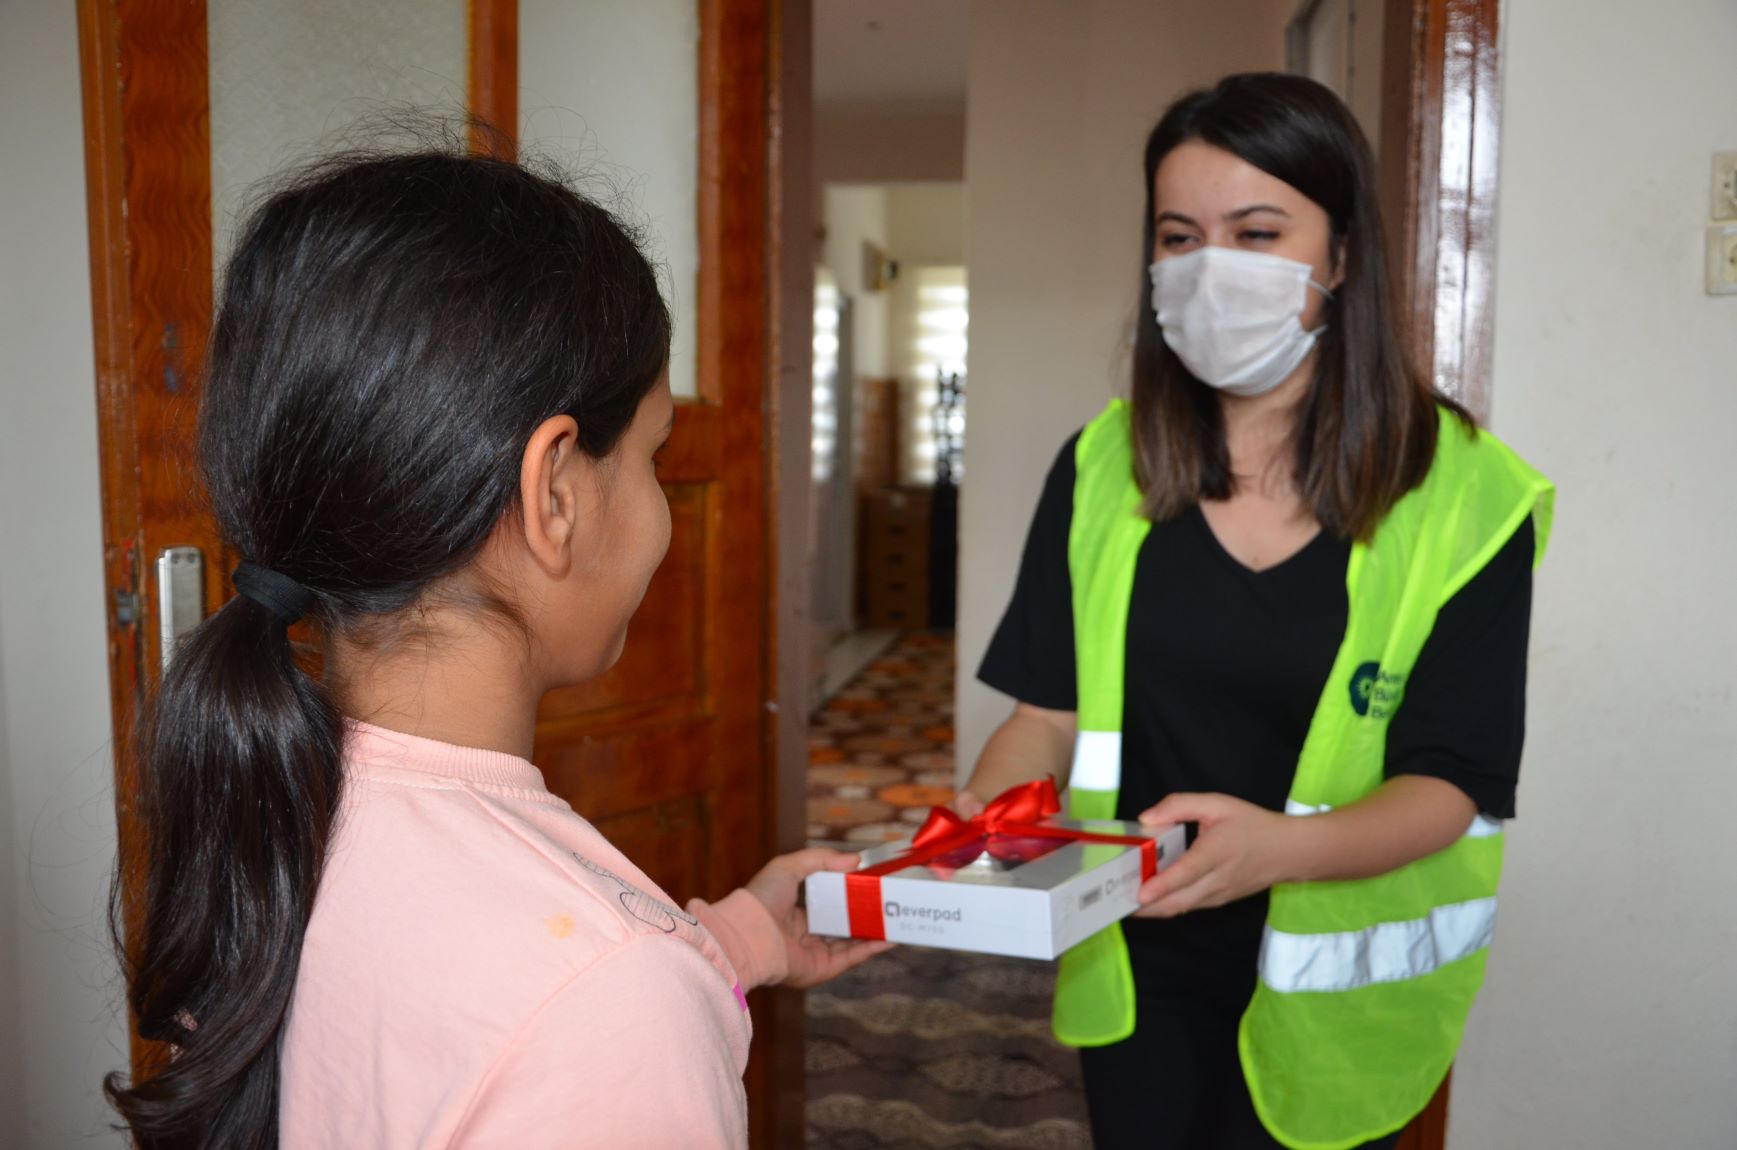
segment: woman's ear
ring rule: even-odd
[[[1336,294],[1346,277],[1349,236],[1345,236],[1338,240],[1333,246],[1332,278],[1328,286],[1329,290]]]
[[[532,560],[552,578],[565,577],[573,562],[574,544],[580,520],[580,480],[585,458],[578,449],[576,421],[569,415],[554,416],[538,426],[526,446],[521,463],[520,495],[523,535]]]

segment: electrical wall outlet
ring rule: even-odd
[[[1707,230],[1707,277],[1706,290],[1709,295],[1737,295],[1737,223],[1712,225]]]
[[[1712,176],[1711,219],[1716,221],[1737,220],[1737,152],[1720,152],[1713,155]]]

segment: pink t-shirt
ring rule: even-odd
[[[753,896],[740,890],[713,906],[694,900],[684,912],[544,784],[540,772],[524,759],[353,724],[346,747],[347,790],[306,936],[283,1045],[280,1134],[285,1150],[313,1147],[705,1148],[746,1145],[746,1107],[742,1081],[751,1030],[743,990],[785,976],[785,950],[777,925]]]

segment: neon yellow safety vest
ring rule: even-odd
[[[1494,918],[1503,844],[1501,823],[1479,816],[1463,838],[1444,850],[1387,874],[1363,880],[1278,885],[1272,889],[1255,993],[1239,1027],[1240,1056],[1255,1108],[1274,1137],[1294,1150],[1344,1150],[1401,1128],[1426,1105],[1449,1069],[1482,974]],[[1288,813],[1303,816],[1354,802],[1383,783],[1386,729],[1441,606],[1489,562],[1529,515],[1533,517],[1539,559],[1548,540],[1555,489],[1502,443],[1442,412],[1435,460],[1425,481],[1391,508],[1368,544],[1354,544],[1347,571],[1348,627],[1304,742],[1287,803]],[[1129,408],[1118,399],[1079,436],[1069,554],[1075,628],[1079,731],[1068,795],[1073,818],[1114,818],[1120,779],[1127,620],[1138,553],[1150,527],[1132,471]],[[1119,926],[1112,926],[1062,956],[1053,1014],[1054,1033],[1067,1045],[1092,1046],[1122,1041],[1134,1030],[1135,1002],[1128,950]]]

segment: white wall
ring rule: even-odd
[[[1064,440],[1125,386],[1126,350],[1145,258],[1141,252],[1142,152],[1146,135],[1171,99],[1231,72],[1283,66],[1285,25],[1295,0],[1250,0],[1232,7],[1210,0],[1079,0],[1066,4],[1028,0],[972,0],[966,144],[970,293],[969,409],[961,516],[957,767],[968,774],[984,741],[1011,704],[975,681],[977,665],[1010,596],[1021,548],[1047,466]]]
[[[863,256],[863,243],[872,242],[890,254],[889,245],[887,190],[881,186],[827,185],[823,191],[822,216],[825,232],[820,261],[835,275],[840,290],[852,299],[853,365],[856,378],[885,376],[889,370],[887,343],[887,291],[868,291]]]
[[[1732,812],[1737,809],[1737,501],[1731,430],[1737,426],[1737,299],[1703,294],[1703,231],[1708,215],[1710,152],[1737,149],[1737,9],[1727,0],[1665,0],[1644,6],[1533,0],[1506,6],[1492,424],[1561,486],[1557,535],[1536,587],[1528,749],[1508,852],[1501,925],[1456,1076],[1449,1136],[1457,1150],[1516,1150],[1535,1147],[1737,1147],[1737,895],[1733,895]],[[1593,137],[1563,128],[1597,124]]]
[[[522,0],[519,11],[521,140],[529,150],[543,152],[594,181],[581,185],[607,201],[617,191],[622,194],[612,204],[649,230],[649,252],[663,265],[665,290],[675,323],[670,370],[672,388],[679,397],[695,395],[695,330],[698,260],[698,6],[691,0]]]
[[[917,359],[911,344],[914,340],[919,280],[931,279],[925,272],[938,267],[956,269],[965,261],[966,230],[964,186],[958,182],[930,181],[867,185],[831,184],[823,189],[822,204],[825,233],[820,259],[853,301],[853,360],[856,377],[901,377],[901,419],[908,427],[933,407],[933,378],[924,371],[924,386],[914,386],[908,372]],[[871,292],[866,287],[861,247],[866,240],[878,244],[899,266],[899,277],[883,291]],[[913,454],[915,436],[907,430],[901,469],[902,482],[933,482],[933,460],[919,461]],[[849,530],[849,523],[829,525],[828,531]]]
[[[127,1061],[118,976],[104,932],[104,902],[115,850],[110,723],[107,689],[94,377],[83,172],[81,102],[74,7],[51,0],[15,0],[0,7],[0,163],[0,394],[0,1146],[58,1149],[122,1142],[104,1129],[111,1118],[98,1092],[100,1077]]]
[[[965,197],[963,184],[959,182],[893,183],[887,187],[887,229],[892,256],[903,265],[955,266],[964,264],[966,237]]]
[[[900,379],[900,417],[904,438],[900,462],[901,482],[920,485],[934,483],[936,473],[933,433],[936,361],[949,358],[957,362],[956,370],[963,368],[963,351],[944,348],[954,335],[920,328],[923,311],[937,306],[936,291],[963,292],[966,226],[964,185],[956,182],[895,183],[887,187],[887,213],[890,253],[899,265],[899,274],[888,293],[887,346],[889,373]]]
[[[1322,0],[1311,13],[1305,32],[1307,59],[1306,74],[1330,87],[1350,106],[1368,136],[1372,149],[1379,149],[1385,3],[1356,3],[1352,0]]]
[[[958,181],[963,175],[965,126],[964,115],[949,110],[909,111],[818,107],[815,111],[814,155],[816,178],[822,184],[835,182],[876,183],[895,181]]]
[[[874,184],[830,184],[823,189],[822,215],[825,231],[819,260],[836,276],[839,288],[853,300],[854,366],[858,377],[894,374],[898,358],[890,344],[890,313],[897,284],[878,292],[868,291],[862,252],[864,242],[873,242],[903,268],[930,265],[957,265],[964,262],[964,193],[962,184],[943,182]]]
[[[10,820],[0,823],[0,1037],[0,1083],[0,1146],[11,1147],[10,1135],[3,1132],[24,1125],[23,1045],[20,1041],[20,1006],[17,879],[18,863]],[[0,813],[12,811],[11,759],[4,704],[0,706]],[[3,656],[0,656],[0,700],[4,700],[5,682]],[[0,652],[4,651],[4,618],[0,615]],[[0,588],[0,606],[4,601],[3,588]]]
[[[944,264],[902,264],[899,276],[892,289],[889,310],[889,349],[894,373],[900,381],[899,416],[902,437],[899,466],[901,483],[922,486],[935,484],[937,477],[936,407],[939,399],[938,374],[965,371],[968,343],[968,292],[964,268],[957,261]]]

